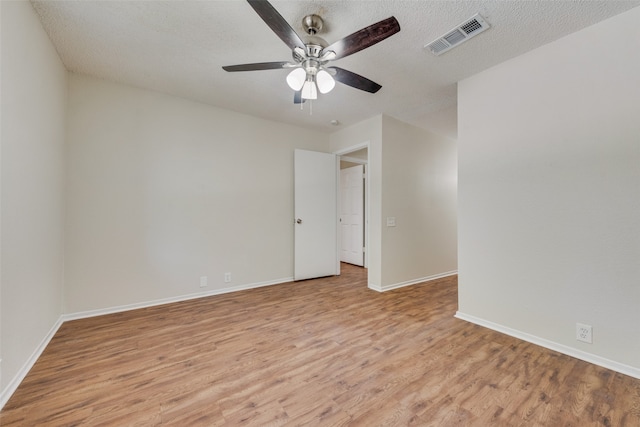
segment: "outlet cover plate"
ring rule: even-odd
[[[576,340],[588,343],[592,343],[592,326],[590,325],[580,323],[576,323]]]

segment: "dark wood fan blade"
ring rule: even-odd
[[[302,92],[301,90],[299,91],[294,92],[294,104],[300,104],[305,102],[306,100],[302,98]]]
[[[230,72],[245,71],[254,71],[261,70],[280,69],[284,68],[291,63],[288,62],[265,62],[261,63],[257,63],[243,64],[227,66],[221,67],[226,71]]]
[[[337,67],[327,67],[335,72],[334,79],[339,82],[357,89],[372,93],[376,93],[382,86],[362,76],[347,70]]]
[[[288,46],[293,50],[296,46],[304,49],[304,43],[294,30],[269,2],[265,0],[247,0],[248,2],[263,20],[276,34]]]
[[[400,25],[394,16],[386,19],[362,29],[324,48],[323,52],[329,51],[333,51],[336,55],[334,59],[340,59],[369,47],[387,38],[400,31]]]

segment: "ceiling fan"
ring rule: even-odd
[[[307,33],[303,40],[267,0],[246,0],[265,22],[288,47],[292,49],[293,62],[266,62],[224,66],[224,70],[229,72],[280,69],[292,69],[285,80],[295,92],[294,103],[302,103],[307,99],[312,100],[317,99],[318,90],[324,94],[332,90],[336,81],[366,92],[376,93],[382,86],[353,72],[334,66],[328,66],[328,62],[345,57],[369,47],[387,38],[400,31],[399,23],[394,16],[371,25],[329,45],[325,40],[316,35],[323,29],[323,19],[317,15],[306,15],[303,20],[303,25]]]

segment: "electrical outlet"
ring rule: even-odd
[[[576,337],[578,341],[580,341],[588,343],[592,343],[592,327],[593,326],[579,323],[576,323]]]
[[[201,276],[200,279],[200,287],[206,287],[207,285],[207,276]]]
[[[228,272],[224,274],[224,282],[227,283],[231,282],[231,274],[232,273]]]

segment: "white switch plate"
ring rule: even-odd
[[[200,279],[200,287],[206,287],[207,285],[207,276],[201,276]]]
[[[396,218],[394,217],[387,217],[386,222],[387,227],[395,227],[396,225]]]

